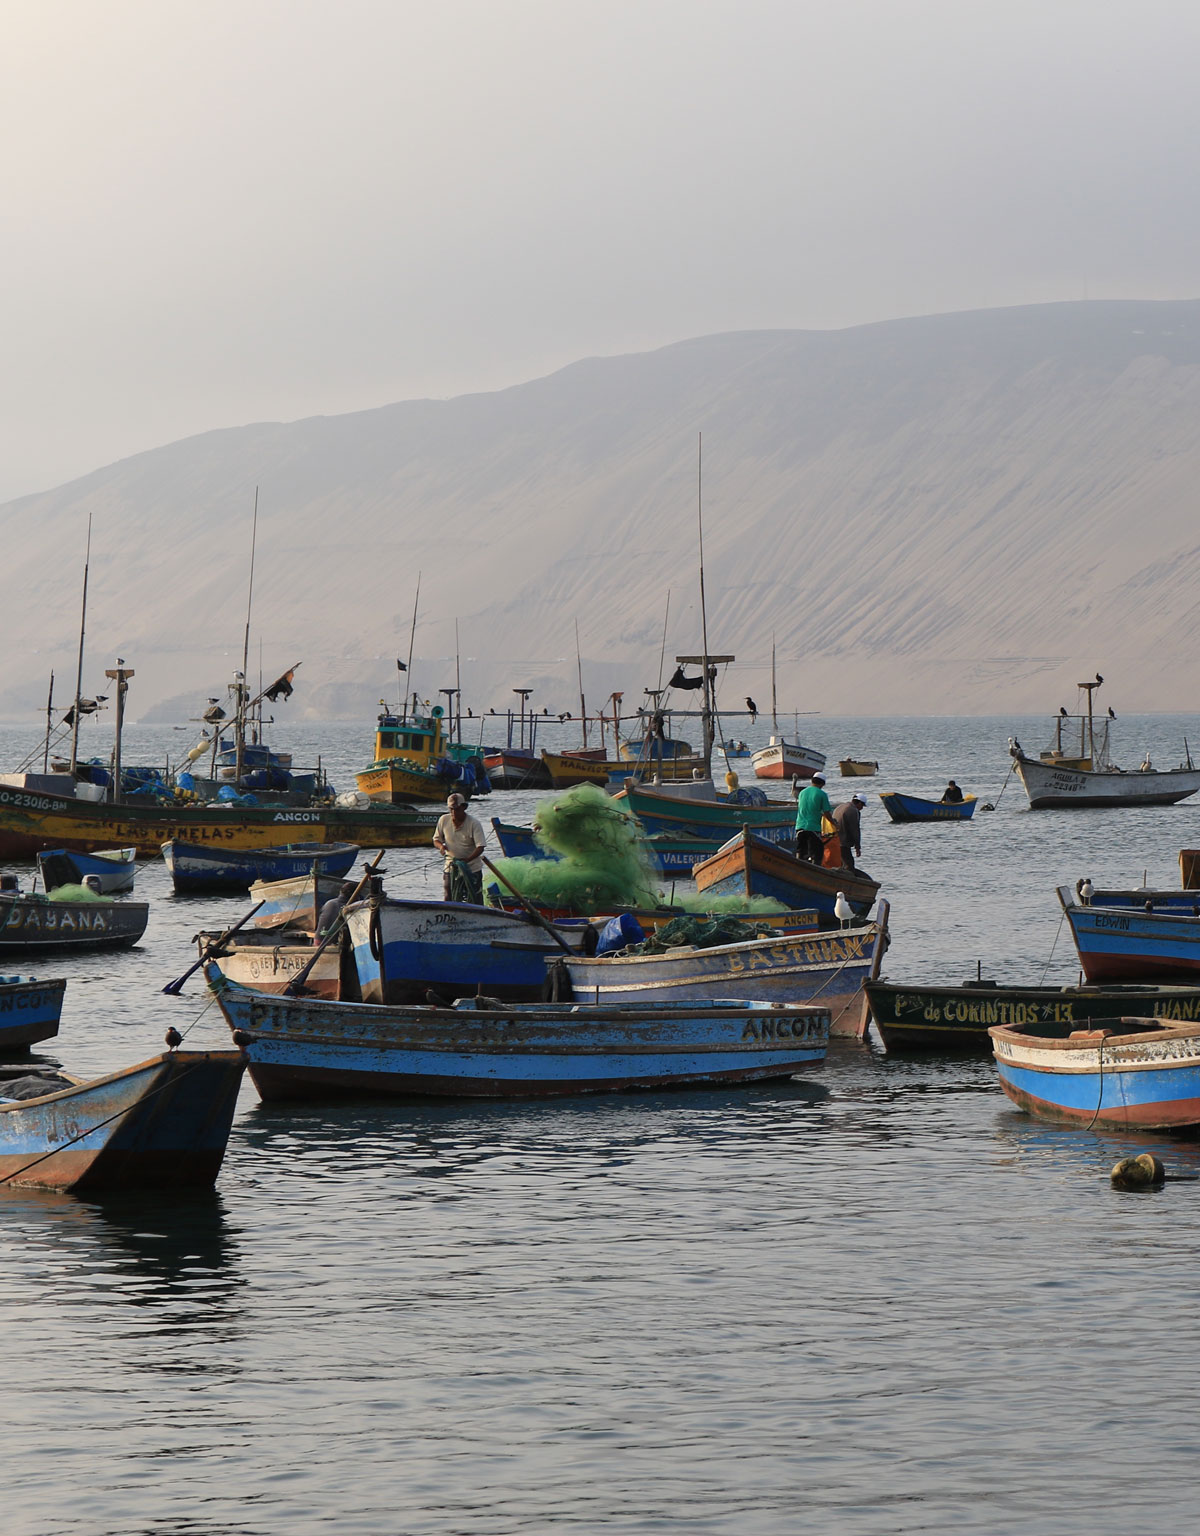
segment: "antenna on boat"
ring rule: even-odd
[[[660,653],[660,665],[657,683],[657,691],[663,691],[663,676],[670,604],[671,592],[669,588],[667,592],[662,641]]]
[[[456,682],[455,693],[458,699],[461,700],[461,663],[459,639],[459,622],[456,617],[455,621],[456,669]],[[461,706],[456,711],[457,734],[455,739],[461,744]]]
[[[406,677],[406,690],[403,705],[402,719],[406,722],[408,717],[409,694],[411,690],[411,671],[418,609],[421,574],[419,570],[417,579],[412,620],[410,632],[410,643],[408,653],[408,663],[405,669]]]
[[[73,714],[70,768],[72,778],[74,778],[78,760],[78,745],[84,648],[91,533],[92,527],[92,514],[88,515],[88,523],[82,596],[80,631],[78,651],[77,676]]]
[[[520,747],[523,751],[525,747],[525,728],[526,702],[533,689],[516,687],[511,690],[521,698],[520,721]],[[511,733],[510,735],[510,747],[511,745]]]

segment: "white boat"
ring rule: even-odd
[[[810,779],[815,772],[824,771],[826,755],[797,743],[789,742],[781,737],[771,736],[768,746],[753,753],[751,759],[756,777],[789,780],[795,778]]]
[[[1200,768],[1194,765],[1185,744],[1186,761],[1177,768],[1156,769],[1147,755],[1139,767],[1127,771],[1114,764],[1110,756],[1109,727],[1113,712],[1096,720],[1092,696],[1104,680],[1097,672],[1095,680],[1077,685],[1086,698],[1086,707],[1071,715],[1063,708],[1056,719],[1054,743],[1035,758],[1027,754],[1016,739],[1010,739],[1009,749],[1016,772],[1024,787],[1032,809],[1086,807],[1118,807],[1174,804],[1200,790]]]

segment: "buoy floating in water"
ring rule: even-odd
[[[1155,1189],[1161,1186],[1165,1179],[1165,1170],[1160,1160],[1151,1154],[1143,1153],[1136,1157],[1123,1159],[1113,1166],[1110,1177],[1112,1188],[1122,1190],[1134,1190]]]

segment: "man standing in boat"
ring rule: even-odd
[[[463,898],[482,906],[482,858],[486,835],[480,822],[468,813],[466,798],[455,791],[447,797],[448,811],[439,818],[432,839],[434,847],[444,855],[443,884],[443,899],[451,901],[456,869],[465,880],[470,892]]]
[[[859,791],[849,801],[839,804],[833,812],[833,820],[838,835],[843,868],[855,869],[855,856],[861,856],[860,835],[861,812],[868,802]]]
[[[822,822],[825,817],[832,818],[833,809],[825,790],[825,777],[818,772],[812,775],[811,782],[798,794],[796,816],[796,851],[798,857],[820,865],[823,859],[824,847],[822,836]]]

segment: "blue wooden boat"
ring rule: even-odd
[[[1008,1097],[1023,1110],[1040,1118],[1103,1130],[1194,1130],[1200,1128],[1200,1026],[1153,1019],[1123,1018],[1108,1026],[1074,1030],[1037,1024],[992,1027],[989,1031],[1001,1084]]]
[[[552,924],[557,939],[524,913],[463,903],[382,898],[349,906],[345,913],[362,998],[372,1003],[424,1003],[430,989],[446,1000],[474,994],[480,988],[494,996],[530,1002],[540,997],[545,975],[545,957],[562,952],[560,941],[578,952],[593,933],[585,919]]]
[[[826,926],[836,924],[835,907],[839,893],[844,895],[856,917],[867,917],[879,892],[879,884],[863,871],[839,867],[830,868],[797,858],[793,852],[744,829],[691,871],[699,890],[713,896],[769,897],[792,909],[815,909]]]
[[[0,894],[0,955],[37,953],[49,950],[80,950],[131,946],[140,940],[147,925],[149,908],[146,902],[119,901],[96,897],[89,900],[59,900],[39,894]]]
[[[257,881],[250,887],[248,900],[257,908],[247,925],[256,930],[299,930],[310,935],[315,933],[321,907],[339,892],[343,879],[343,875],[313,874],[310,867],[308,874],[283,880]]]
[[[0,1136],[0,1183],[64,1190],[182,1189],[208,1187],[214,1182],[224,1156],[246,1059],[240,1051],[206,1052],[180,1051],[165,1053],[118,1072],[88,1082],[54,1074],[47,1079],[37,1075],[0,1081]]]
[[[283,880],[311,874],[315,868],[319,873],[336,877],[345,876],[359,853],[359,845],[348,843],[297,843],[268,848],[237,849],[182,840],[172,840],[163,844],[161,851],[168,868],[176,894],[206,894],[224,891],[246,890],[257,881]]]
[[[862,1037],[866,1022],[861,989],[864,981],[877,971],[887,944],[887,902],[880,902],[880,922],[835,932],[781,935],[706,948],[684,948],[657,953],[626,953],[603,957],[562,957],[551,960],[551,984],[560,996],[595,1004],[692,1001],[718,998],[793,1003],[818,1003],[830,1010],[832,1034]]]
[[[1197,983],[1200,979],[1200,916],[1095,905],[1084,905],[1077,900],[1075,891],[1065,885],[1057,890],[1087,982],[1098,985],[1133,982],[1154,983]]]
[[[707,840],[714,850],[745,825],[770,842],[794,844],[796,811],[794,802],[769,801],[762,791],[751,789],[738,790],[737,797],[715,796],[710,780],[652,786],[630,780],[613,798],[624,803],[649,836],[665,834],[677,838]]]
[[[978,796],[967,794],[961,802],[946,802],[939,800],[931,800],[899,792],[881,792],[879,796],[892,822],[939,822],[968,820],[973,816]]]
[[[58,1033],[66,983],[65,979],[44,981],[0,976],[0,1055],[6,1056],[27,1051],[29,1046],[53,1037]]]
[[[92,888],[105,895],[132,890],[135,882],[137,848],[130,847],[86,853],[60,849],[38,853],[37,861],[44,891],[48,892],[67,885],[83,885],[88,875],[97,883]]]
[[[791,1076],[824,1060],[830,1018],[827,1008],[753,1002],[665,1003],[595,1007],[567,1004],[514,1005],[489,998],[464,999],[454,1007],[400,1007],[287,998],[240,988],[209,966],[205,973],[235,1038],[248,1054],[250,1076],[264,1100],[355,1094],[481,1098],[539,1097],[761,1081]]]

